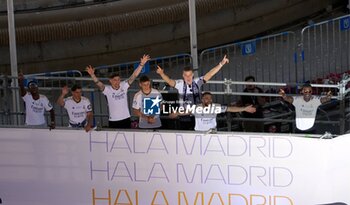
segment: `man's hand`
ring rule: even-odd
[[[254,105],[250,105],[246,107],[245,106],[244,111],[250,113],[255,113],[256,112],[256,108],[254,107],[252,106]]]
[[[86,68],[86,70],[90,76],[94,76],[95,75],[94,71],[95,73],[95,69],[90,65],[89,64]]]
[[[24,78],[24,76],[22,72],[18,73],[18,80],[19,82],[23,82]]]
[[[64,86],[62,89],[62,92],[61,92],[63,96],[67,95],[69,93],[69,89],[68,86]]]
[[[159,66],[157,64],[157,68],[156,73],[160,75],[164,74],[164,69],[163,69]]]
[[[328,91],[327,93],[327,97],[330,98],[332,97],[332,91]]]
[[[169,116],[170,119],[176,119],[178,116],[178,114],[176,113],[170,113]]]
[[[226,64],[229,63],[229,58],[228,60],[227,56],[226,54],[220,63],[221,67],[222,66]]]
[[[142,58],[140,60],[140,65],[143,66],[151,59],[149,55],[144,54]]]
[[[287,96],[286,95],[284,90],[282,89],[279,90],[279,95],[281,95],[283,97]]]
[[[49,129],[52,130],[50,129],[55,129],[55,123],[56,122],[52,121],[51,122],[49,125]]]
[[[84,129],[87,133],[88,132],[92,129],[91,124],[90,126],[89,124],[85,126]]]
[[[147,122],[151,124],[154,124],[156,121],[155,117],[153,116],[147,116]]]

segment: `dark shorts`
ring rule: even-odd
[[[123,128],[127,129],[131,128],[131,122],[130,118],[128,118],[118,121],[109,121],[109,128]]]

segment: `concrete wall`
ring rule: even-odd
[[[131,30],[88,37],[77,38],[68,40],[61,40],[44,42],[40,42],[33,44],[23,44],[18,46],[18,55],[19,69],[21,69],[26,73],[73,69],[83,69],[87,64],[98,65],[104,65],[137,60],[142,54],[147,53],[154,57],[189,52],[190,48],[189,43],[189,27],[186,19],[180,21],[157,25]],[[325,10],[326,7],[334,2],[330,0],[313,0],[301,1],[295,0],[291,1],[272,0],[268,1],[258,1],[250,6],[237,9],[230,8],[217,11],[198,18],[198,45],[200,49],[228,43],[255,35],[290,23]],[[8,47],[2,46],[0,49],[0,71],[9,73],[9,56]]]

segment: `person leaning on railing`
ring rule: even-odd
[[[327,102],[331,100],[332,94],[330,90],[325,97],[321,97],[313,96],[312,93],[312,86],[309,84],[303,84],[301,92],[302,96],[298,96],[294,97],[290,96],[287,96],[283,89],[280,89],[279,94],[282,96],[283,100],[293,105],[294,105],[295,109],[296,117],[296,126],[299,131],[297,132],[306,133],[312,133],[315,131],[313,128],[318,107],[322,104]]]
[[[57,100],[57,104],[66,109],[69,117],[69,127],[74,128],[82,128],[87,132],[91,130],[92,128],[93,122],[93,118],[92,107],[89,99],[83,96],[82,95],[82,86],[76,84],[72,86],[71,90],[72,96],[65,98],[65,96],[69,93],[69,89],[68,86],[63,86],[61,94]]]
[[[131,124],[130,117],[130,112],[128,106],[127,95],[127,91],[130,86],[134,81],[141,71],[143,67],[150,59],[150,55],[143,55],[140,61],[141,61],[138,67],[134,71],[132,75],[126,80],[122,82],[118,73],[112,73],[109,77],[109,81],[110,85],[105,85],[96,77],[95,73],[95,69],[90,65],[86,67],[86,70],[89,74],[100,91],[106,96],[108,104],[109,112],[109,128],[130,128]]]
[[[32,81],[28,82],[28,91],[25,89],[24,84],[24,77],[22,73],[19,73],[18,78],[18,80],[20,91],[21,96],[25,103],[26,117],[25,123],[27,126],[34,127],[38,127],[38,128],[47,126],[46,120],[44,115],[45,111],[45,110],[50,112],[50,117],[51,121],[49,125],[48,125],[50,129],[54,129],[55,127],[55,115],[53,107],[46,96],[41,94],[39,94],[38,88],[38,84],[34,81]]]

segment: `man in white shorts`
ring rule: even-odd
[[[94,68],[91,65],[87,66],[86,70],[89,74],[99,89],[106,96],[108,105],[109,113],[109,128],[130,128],[131,123],[130,119],[130,115],[127,97],[127,93],[128,89],[142,70],[143,66],[150,60],[150,55],[143,55],[138,66],[128,80],[122,81],[118,73],[112,73],[109,78],[110,85],[105,85],[100,81],[99,81],[94,72]]]
[[[28,91],[25,89],[24,84],[24,77],[22,73],[20,73],[18,77],[20,90],[20,93],[25,103],[26,117],[25,124],[30,127],[36,127],[43,128],[49,126],[50,130],[55,128],[55,115],[53,107],[46,96],[44,95],[39,94],[38,89],[38,84],[34,81],[32,81],[28,82]],[[45,111],[51,112],[50,113],[50,117],[51,121],[49,125],[48,126],[44,115]]]
[[[162,97],[161,93],[158,90],[151,88],[151,80],[146,76],[144,75],[140,77],[139,87],[140,85],[140,90],[134,96],[132,108],[135,115],[139,117],[139,128],[159,128],[162,126],[160,118],[161,105]]]
[[[297,96],[293,97],[291,96],[287,96],[283,89],[280,89],[280,90],[279,94],[282,96],[283,100],[287,101],[288,103],[293,104],[295,108],[296,118],[296,125],[297,129],[303,133],[311,133],[315,131],[311,128],[313,128],[318,107],[322,104],[327,102],[331,100],[332,94],[330,90],[325,97],[322,97],[312,96],[312,88],[310,84],[304,84],[301,91],[302,96]]]
[[[198,78],[194,78],[193,68],[189,67],[185,67],[183,70],[183,76],[182,74],[183,79],[174,80],[165,74],[163,69],[158,66],[157,72],[162,78],[165,82],[169,84],[169,86],[176,88],[179,94],[180,106],[186,107],[188,105],[195,105],[201,103],[200,96],[201,98],[201,89],[202,85],[209,81],[216,73],[220,71],[225,64],[229,63],[229,59],[225,55],[223,59],[219,63],[219,64],[214,67],[208,72],[205,75]],[[180,127],[179,125],[180,130],[193,130],[195,123],[194,117],[184,116],[179,118]]]
[[[91,130],[92,129],[93,119],[92,107],[90,102],[88,98],[82,96],[82,86],[76,84],[72,86],[71,90],[72,96],[65,98],[64,98],[69,92],[69,90],[67,86],[62,87],[62,92],[57,101],[57,104],[66,109],[69,117],[69,127],[76,128],[82,128],[87,132]]]

